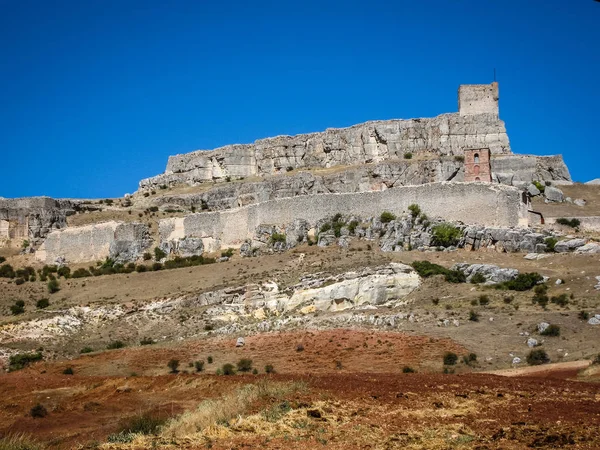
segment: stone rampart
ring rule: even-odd
[[[527,205],[523,203],[521,191],[512,187],[482,183],[434,183],[423,185],[402,187],[373,192],[334,194],[321,194],[272,200],[229,210],[194,214],[181,218],[163,219],[159,224],[161,244],[172,242],[191,237],[203,239],[204,247],[209,251],[215,251],[222,247],[234,247],[253,237],[258,226],[263,224],[286,225],[301,217],[313,226],[319,220],[337,213],[352,214],[363,217],[376,216],[385,210],[399,215],[414,203],[419,204],[423,212],[432,217],[438,217],[450,221],[457,221],[488,226],[511,227],[527,225]]]
[[[64,258],[66,262],[72,264],[83,263],[103,260],[109,257],[120,263],[136,260],[150,245],[151,241],[147,226],[140,223],[127,223],[112,221],[103,223],[78,227],[72,227],[50,233],[35,255],[38,259],[47,264],[54,264],[58,258]]]

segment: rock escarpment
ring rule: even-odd
[[[292,169],[324,168],[375,163],[391,160],[402,160],[407,152],[415,156],[423,154],[439,156],[461,155],[465,148],[490,148],[492,154],[511,154],[510,145],[504,124],[495,114],[481,114],[463,117],[457,113],[421,119],[374,121],[339,129],[329,129],[324,132],[289,136],[281,136],[259,140],[252,144],[236,144],[209,151],[200,150],[170,157],[164,174],[140,181],[141,190],[166,185],[188,184],[192,185],[230,178],[260,177],[282,173]]]
[[[12,199],[0,198],[0,239],[28,239],[32,245],[42,241],[51,231],[67,227],[67,216],[75,213],[77,202],[69,200],[56,200],[49,197],[32,197]]]

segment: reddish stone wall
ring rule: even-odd
[[[469,150],[464,150],[465,166],[465,170],[464,181],[467,182],[480,181],[487,182],[491,182],[490,151],[489,149],[471,149]]]

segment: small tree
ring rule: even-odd
[[[44,298],[37,301],[36,306],[39,309],[44,309],[48,307],[49,305],[49,300],[46,298]]]
[[[202,372],[204,368],[204,362],[203,360],[201,361],[196,361],[194,362],[194,366],[197,372]]]
[[[180,361],[176,359],[172,359],[168,362],[167,366],[171,369],[171,373],[178,373],[178,368],[180,364]]]
[[[396,219],[396,216],[392,213],[388,211],[385,211],[381,213],[380,219],[382,223],[388,223]]]
[[[19,315],[24,313],[25,311],[25,307],[24,309],[25,304],[23,300],[17,300],[14,305],[13,304],[10,308],[11,312],[13,315]]]

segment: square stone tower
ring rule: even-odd
[[[458,92],[459,114],[463,116],[482,114],[492,114],[499,117],[499,87],[497,81],[487,85],[460,85]]]
[[[467,182],[480,181],[487,182],[491,182],[490,150],[486,148],[484,149],[474,149],[464,150],[464,167],[465,171],[464,176],[464,181]]]

